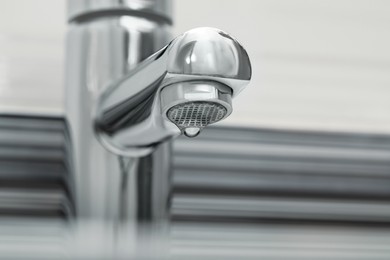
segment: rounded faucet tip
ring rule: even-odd
[[[209,76],[217,78],[229,79],[247,81],[251,80],[251,64],[247,52],[237,40],[227,33],[219,29],[208,27],[202,27],[193,29],[176,38],[172,43],[170,50],[170,57],[172,57],[168,62],[168,72],[178,74],[194,75]]]

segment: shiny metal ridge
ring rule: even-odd
[[[121,16],[125,15],[130,16],[143,18],[161,23],[172,24],[172,0],[68,0],[67,16],[69,21],[77,21],[112,16]]]

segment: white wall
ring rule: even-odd
[[[53,0],[0,0],[0,112],[11,112],[16,111],[37,113],[57,113],[62,112],[63,84],[64,37],[66,28],[65,19],[65,1]]]
[[[390,132],[390,1],[349,0],[175,0],[175,29],[176,35],[193,27],[206,26],[217,27],[227,31],[236,37],[247,49],[252,60],[253,72],[253,80],[249,87],[234,101],[234,111],[232,116],[223,123],[237,125],[367,132]],[[58,113],[62,112],[63,50],[63,42],[65,30],[65,1],[56,0],[2,0],[0,4],[0,110],[5,111],[47,111]]]

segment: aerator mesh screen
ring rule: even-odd
[[[217,103],[211,102],[206,102],[200,101],[198,102],[190,102],[177,105],[169,109],[167,113],[167,117],[181,129],[192,127],[202,128],[208,125],[219,121],[224,118],[228,110],[223,106]]]

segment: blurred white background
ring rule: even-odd
[[[252,60],[253,80],[250,85],[235,101],[233,115],[222,124],[252,126],[339,131],[390,133],[390,0],[323,0],[176,0],[175,5],[175,35],[195,27],[210,26],[225,30],[237,38],[246,48]],[[55,114],[63,113],[63,87],[64,41],[66,30],[66,0],[2,0],[0,4],[0,113],[12,112]]]

